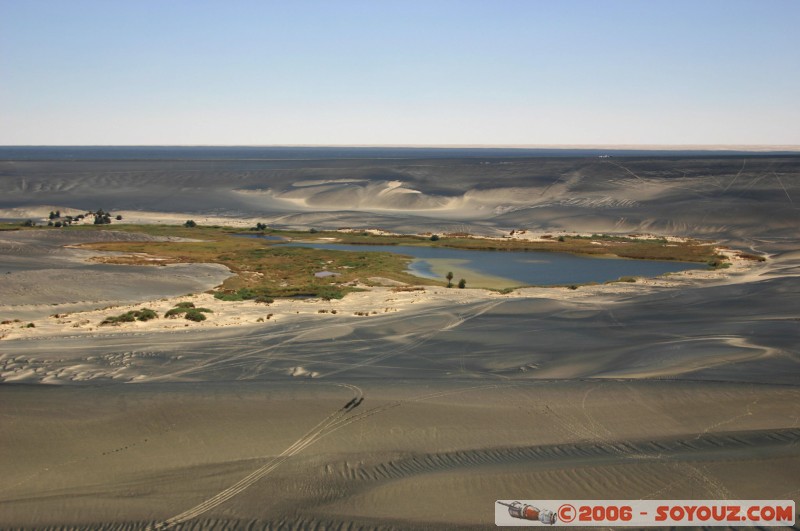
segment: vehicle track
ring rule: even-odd
[[[153,530],[168,529],[205,513],[244,491],[271,472],[290,457],[296,455],[323,435],[323,432],[360,404],[363,399],[363,392],[359,387],[349,384],[334,384],[354,391],[354,396],[348,403],[332,413],[308,431],[280,454],[270,459],[267,463],[233,485],[190,509],[147,528]]]
[[[169,529],[177,525],[197,517],[215,508],[244,491],[274,470],[290,457],[294,456],[320,439],[352,423],[399,406],[406,402],[415,402],[480,389],[502,387],[496,384],[476,386],[432,393],[404,400],[399,400],[375,407],[360,414],[351,416],[346,415],[360,405],[364,398],[362,389],[354,385],[342,383],[336,385],[350,389],[354,394],[350,401],[317,424],[280,454],[270,459],[267,463],[233,485],[186,511],[147,528],[150,531]]]

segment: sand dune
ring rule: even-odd
[[[430,195],[408,187],[399,181],[389,181],[367,182],[363,180],[338,180],[334,181],[303,181],[299,183],[292,183],[292,188],[282,191],[266,190],[257,192],[246,190],[239,192],[285,203],[287,208],[296,209],[325,209],[335,211],[341,210],[343,205],[347,205],[347,209],[353,210],[434,211],[455,209],[464,201],[457,198]]]

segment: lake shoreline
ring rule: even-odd
[[[97,302],[94,309],[73,311],[74,304],[48,304],[0,305],[0,313],[7,321],[0,325],[0,341],[44,339],[57,341],[65,337],[80,337],[91,338],[155,332],[170,333],[192,330],[237,327],[261,327],[316,315],[328,325],[343,320],[375,318],[385,314],[410,311],[421,307],[445,303],[466,304],[518,299],[542,299],[591,303],[612,302],[623,297],[641,296],[654,291],[689,287],[695,285],[726,284],[753,281],[767,269],[767,265],[738,257],[737,251],[719,249],[732,265],[726,269],[685,271],[653,278],[637,278],[635,282],[612,282],[575,286],[527,286],[501,290],[478,288],[459,289],[440,286],[416,286],[386,278],[372,277],[354,286],[358,291],[349,293],[339,300],[327,300],[318,297],[305,299],[277,298],[273,303],[265,304],[252,301],[221,301],[208,292],[134,302],[104,300]],[[212,310],[202,322],[161,318],[148,321],[99,326],[105,318],[152,308],[160,314],[185,301]],[[3,381],[38,381],[42,377],[36,373],[19,373],[21,369],[3,375]],[[111,253],[93,251],[97,254],[88,261]],[[138,267],[171,267],[152,263]],[[15,323],[13,318],[18,313],[25,316]]]

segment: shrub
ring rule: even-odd
[[[441,238],[437,235],[435,234],[430,237],[430,241],[437,241]]]
[[[29,219],[24,222],[23,223],[22,225],[26,227],[31,227],[35,226],[35,223],[30,219]]]
[[[177,306],[169,310],[165,313],[165,317],[170,318],[174,318],[182,314],[185,314],[184,317],[190,320],[189,313],[213,313],[213,311],[207,308],[195,308],[192,303],[187,303],[193,306]],[[196,319],[191,319],[192,320],[198,320]]]
[[[101,326],[106,325],[116,325],[120,324],[124,322],[134,322],[136,318],[132,315],[132,311],[118,316],[113,316],[105,318],[100,324]]]
[[[466,280],[462,278],[459,282],[458,284],[458,288],[463,289],[466,287]]]
[[[318,230],[314,228],[311,228],[308,232],[313,234],[318,232]]]
[[[124,218],[120,215],[117,215],[115,219],[119,221],[120,221]]]
[[[197,226],[197,223],[193,220],[188,220],[184,223],[184,227],[189,228],[193,228]]]
[[[180,302],[175,305],[176,308],[193,308],[195,307],[194,303],[190,302]]]
[[[205,314],[197,309],[190,309],[186,311],[185,318],[192,321],[198,322],[206,320]]]
[[[559,242],[564,242],[565,240],[564,236],[559,236],[557,240]]]
[[[24,327],[29,328],[35,328],[35,324],[31,322],[32,323],[29,323]]]
[[[158,317],[157,313],[151,309],[147,308],[140,310],[133,310],[117,316],[108,317],[101,322],[100,325],[116,325],[125,322],[133,322],[137,320],[142,321],[147,321]]]
[[[138,315],[135,317],[140,321],[147,321],[158,318],[157,314],[153,309],[145,308],[138,312]]]

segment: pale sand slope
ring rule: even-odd
[[[798,497],[797,470],[800,427],[796,406],[800,395],[795,387],[714,383],[609,381],[505,382],[492,378],[440,382],[432,389],[428,382],[358,382],[366,401],[302,451],[261,476],[224,503],[191,513],[195,516],[183,528],[238,528],[251,521],[294,528],[315,529],[351,522],[371,528],[485,528],[493,524],[493,500],[506,498],[789,499]],[[5,428],[0,433],[4,479],[0,492],[3,526],[94,526],[166,520],[222,493],[292,445],[347,402],[355,392],[332,381],[290,385],[278,382],[47,388],[0,386]]]

